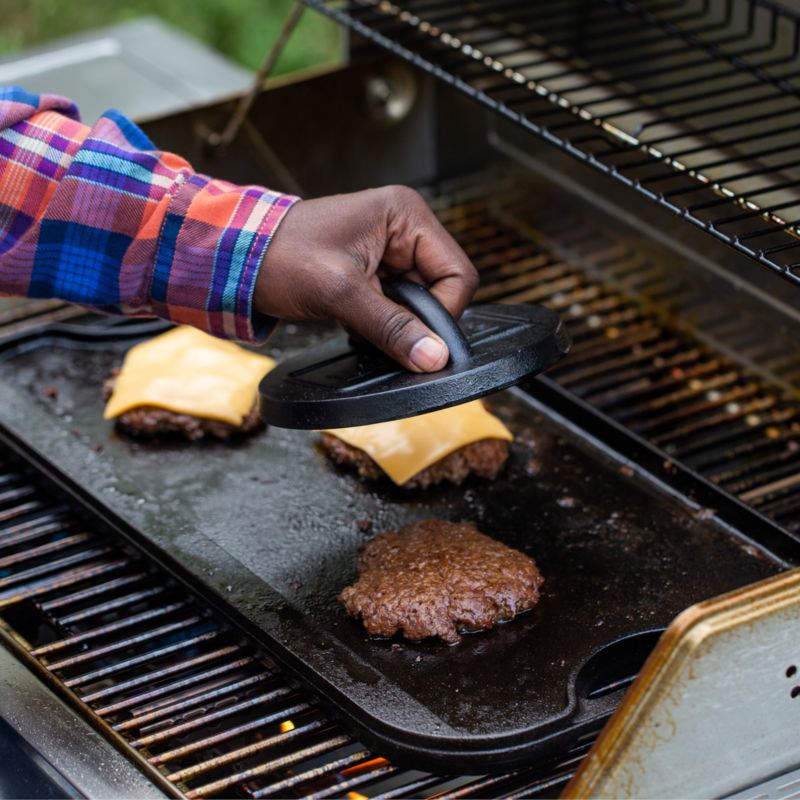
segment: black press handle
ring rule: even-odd
[[[461,328],[441,303],[426,289],[420,284],[398,277],[382,279],[381,283],[384,294],[395,302],[407,307],[412,311],[433,331],[443,340],[449,349],[450,359],[449,363],[453,365],[463,364],[471,358],[472,350]]]

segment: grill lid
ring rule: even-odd
[[[430,293],[420,285],[403,279],[384,280],[383,288],[388,297],[409,307],[448,344],[451,359],[443,371],[419,374],[406,371],[377,349],[351,342],[343,336],[306,351],[274,368],[261,382],[261,416],[267,423],[285,428],[308,429],[357,426],[418,415],[476,399],[518,383],[522,378],[541,372],[567,353],[570,339],[558,314],[540,305],[490,305],[467,309],[458,324]]]

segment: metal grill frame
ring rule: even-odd
[[[542,89],[542,94],[531,90],[531,98],[549,101],[557,112],[561,103],[571,105],[558,125],[541,124],[472,85],[455,71],[450,71],[437,64],[423,53],[415,51],[359,19],[353,12],[331,0],[297,0],[322,13],[373,43],[469,96],[494,112],[600,172],[616,180],[789,281],[800,287],[800,220],[786,221],[775,214],[780,208],[759,208],[746,195],[728,196],[728,190],[719,182],[708,182],[694,170],[682,169],[678,162],[633,139],[628,141],[603,134],[605,121],[567,103],[558,95]],[[679,177],[691,180],[690,192],[699,193],[702,202],[682,205],[673,200],[681,191],[656,191],[651,187],[656,180],[651,176],[643,178],[625,174],[626,167],[607,161],[579,143],[599,139],[616,144],[608,158],[640,152],[643,157],[636,168],[663,165],[668,171],[658,179]],[[751,9],[762,9],[773,15],[773,26],[784,22],[794,27],[792,59],[800,59],[800,16],[768,0],[747,0]],[[413,12],[414,3],[407,0],[397,0],[411,10],[406,10],[388,0],[355,0],[349,7],[361,11],[385,7],[414,27],[429,31],[432,26]],[[608,4],[641,15],[644,25],[654,24],[654,17],[642,4],[624,0],[603,0]],[[761,217],[768,225],[756,231],[729,232],[720,228],[734,222],[751,220]],[[705,48],[722,62],[751,73],[761,81],[765,79],[764,71],[749,66],[710,48]],[[770,247],[754,247],[749,243],[767,235],[780,235],[781,243]],[[696,212],[721,205],[721,216],[706,220]],[[449,42],[454,47],[460,44],[458,37],[445,33],[438,36],[439,41]],[[479,64],[484,55],[478,47],[465,52]],[[663,24],[665,36],[682,37],[680,30]],[[558,131],[563,128],[580,131],[581,137],[566,136]],[[789,251],[795,253],[788,262],[782,262],[774,257]],[[502,63],[499,68],[486,68],[486,74],[503,74]],[[444,0],[438,5],[455,5],[459,0]],[[730,159],[734,164],[748,160],[740,157]],[[778,87],[786,81],[772,79]]]

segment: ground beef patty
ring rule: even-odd
[[[339,598],[350,615],[361,619],[369,635],[389,637],[399,631],[408,639],[417,640],[435,636],[453,645],[461,640],[460,632],[488,629],[532,607],[538,600],[543,579],[534,561],[526,555],[484,535],[472,524],[425,519],[397,531],[380,534],[365,545],[359,554],[357,583],[342,590]]]
[[[265,427],[259,415],[256,401],[250,411],[239,426],[216,420],[178,413],[152,406],[142,406],[123,413],[115,419],[116,428],[129,435],[150,438],[163,435],[180,435],[192,441],[197,441],[207,437],[225,440],[235,435],[252,433]],[[120,369],[115,369],[103,388],[104,397],[107,401],[112,394]]]
[[[464,446],[427,468],[419,472],[402,485],[407,488],[425,488],[443,481],[448,481],[455,485],[460,485],[471,473],[484,478],[494,479],[508,457],[508,442],[497,439],[487,439]],[[377,479],[385,474],[375,461],[365,452],[346,443],[331,434],[323,433],[322,444],[324,451],[336,464],[354,467],[362,478]]]

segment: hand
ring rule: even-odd
[[[423,284],[457,319],[469,303],[478,285],[478,273],[453,238],[446,232],[420,195],[407,187],[391,186],[299,202],[288,211],[270,244],[255,286],[255,309],[275,317],[293,319],[334,319],[369,341],[410,370],[422,372],[439,370],[446,365],[449,355],[445,343],[410,311],[382,295],[379,277],[397,273]]]

